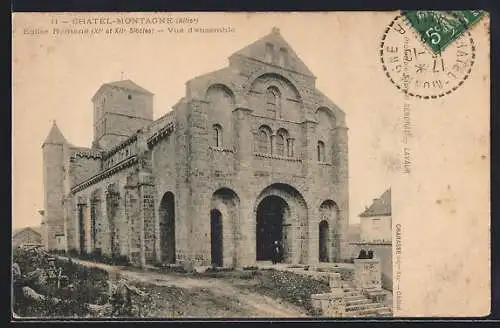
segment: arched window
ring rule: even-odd
[[[261,127],[258,132],[257,137],[256,143],[257,147],[257,152],[262,153],[270,153],[271,151],[271,147],[270,130],[265,127]]]
[[[317,148],[317,160],[321,162],[324,162],[325,160],[325,146],[323,142],[322,141],[318,141]]]
[[[276,147],[277,155],[284,156],[285,154],[285,139],[283,135],[277,135],[276,138]]]
[[[223,143],[222,134],[222,128],[220,125],[216,124],[214,125],[213,126],[213,146],[218,147],[222,147],[222,141]]]
[[[294,143],[292,138],[288,138],[290,139],[287,139],[287,145],[288,153],[288,157],[294,157]]]
[[[273,117],[276,117],[276,113],[279,112],[281,100],[281,95],[277,87],[272,86],[267,89],[266,96],[266,107]]]
[[[288,132],[284,129],[280,129],[277,131],[276,140],[276,151],[277,155],[284,156],[289,156],[288,143]]]
[[[288,52],[286,48],[280,48],[279,53],[278,61],[278,65],[284,67],[288,65]]]
[[[269,63],[272,63],[273,59],[274,47],[274,45],[270,43],[266,43],[265,48],[265,61]]]

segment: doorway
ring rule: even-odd
[[[319,227],[319,261],[322,262],[328,262],[329,260],[328,247],[329,242],[328,233],[328,222],[324,220],[320,222]]]
[[[172,264],[176,263],[176,252],[175,219],[175,198],[173,192],[166,192],[162,198],[159,211],[160,221],[159,223],[160,227],[160,237],[161,259],[163,263]]]
[[[211,263],[216,266],[220,267],[223,266],[223,246],[222,223],[222,215],[220,211],[214,208],[210,213],[211,231]]]
[[[259,261],[267,261],[272,259],[272,244],[277,240],[282,246],[286,242],[284,236],[284,215],[287,204],[283,199],[277,196],[268,196],[261,201],[257,209],[256,249],[256,259]],[[286,247],[283,247],[284,253],[284,258],[286,255]]]

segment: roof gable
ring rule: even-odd
[[[14,237],[26,231],[29,231],[41,236],[41,228],[39,227],[26,227],[22,228],[14,229],[12,236],[13,237]]]
[[[389,188],[378,198],[373,200],[373,202],[371,206],[367,208],[364,212],[359,215],[361,217],[385,216],[390,216],[392,212],[391,209],[391,189]]]
[[[274,65],[278,64],[275,62],[269,63],[266,57],[266,44],[272,44],[274,48],[274,53],[277,54],[280,50],[282,48],[286,49],[288,56],[288,64],[285,68],[307,76],[315,77],[309,69],[285,40],[280,33],[278,28],[274,27],[271,33],[238,51],[231,56],[239,55],[254,59]]]

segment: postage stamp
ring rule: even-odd
[[[409,24],[415,29],[422,38],[423,42],[429,46],[434,53],[442,53],[446,48],[450,44],[458,38],[469,28],[479,21],[484,14],[483,12],[476,10],[466,10],[464,11],[405,11],[404,15],[408,20]]]
[[[437,27],[428,22],[449,22],[443,18],[437,19],[439,16],[417,12],[397,16],[389,25],[384,32],[380,46],[380,58],[385,74],[396,87],[408,95],[425,99],[436,99],[447,95],[455,91],[468,79],[475,61],[475,43],[469,32],[463,28],[460,32],[455,31],[453,25],[447,29],[443,27]],[[425,19],[419,17],[433,17],[433,19]],[[439,33],[434,31],[448,31],[452,31],[447,33],[443,32]],[[441,26],[449,26],[445,24]]]
[[[487,14],[467,10],[458,21],[446,16],[416,12],[216,13],[13,13],[13,113],[12,320],[43,320],[185,319],[257,318],[317,319],[428,316],[480,316],[490,312],[489,178],[489,23]]]

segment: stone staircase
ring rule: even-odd
[[[383,290],[375,288],[369,289],[362,291],[354,287],[350,284],[343,284],[342,287],[344,293],[345,307],[345,317],[392,317],[392,309],[388,306],[382,303],[385,294]]]

